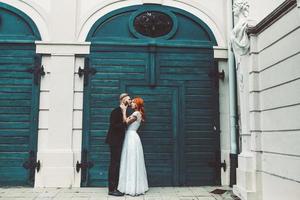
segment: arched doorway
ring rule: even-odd
[[[170,7],[154,5],[144,5],[124,8],[108,14],[97,21],[88,34],[87,41],[91,41],[91,52],[85,61],[86,72],[84,88],[83,146],[82,163],[93,163],[93,168],[87,164],[82,171],[82,186],[106,186],[109,160],[109,147],[104,143],[109,124],[109,116],[112,109],[118,105],[118,95],[122,92],[127,92],[134,96],[138,95],[145,99],[147,121],[140,130],[145,156],[148,178],[150,186],[208,185],[216,185],[220,183],[220,170],[211,163],[218,163],[219,157],[219,131],[218,84],[208,75],[217,69],[213,59],[213,47],[215,40],[210,30],[203,22],[192,15],[182,10]]]
[[[35,171],[38,165],[36,161],[38,118],[39,92],[40,72],[39,74],[40,59],[36,55],[34,42],[40,39],[40,35],[33,21],[24,13],[4,3],[0,3],[0,178],[0,185],[5,186],[33,186]]]

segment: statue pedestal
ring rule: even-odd
[[[238,162],[239,166],[237,169],[237,184],[233,186],[233,191],[237,196],[243,200],[258,200],[262,198],[260,196],[259,198],[259,193],[255,190],[258,188],[262,188],[257,185],[261,182],[258,180],[260,176],[255,169],[256,157],[252,152],[244,152],[246,153],[241,153],[238,157]]]
[[[262,199],[261,184],[261,156],[260,152],[261,148],[260,126],[259,97],[256,91],[259,91],[258,78],[256,73],[257,69],[257,54],[254,52],[256,44],[255,38],[251,38],[251,47],[250,54],[242,56],[237,55],[236,57],[238,61],[237,66],[237,73],[238,91],[240,115],[240,122],[241,126],[240,135],[241,147],[242,153],[238,155],[237,184],[233,188],[234,193],[243,200],[258,200]]]

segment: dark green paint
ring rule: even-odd
[[[40,59],[36,59],[34,40],[40,40],[40,36],[36,27],[32,20],[24,13],[4,3],[0,3],[0,89],[0,178],[0,186],[33,186],[34,182],[29,179],[29,171],[23,168],[23,163],[28,159],[30,149],[36,152],[37,146],[38,115],[39,95],[39,87],[33,83],[33,75],[25,71],[28,69],[41,64]]]
[[[0,39],[1,43],[6,42],[15,42],[16,40],[20,43],[31,43],[36,40],[40,40],[41,38],[38,30],[35,24],[34,23],[26,14],[19,10],[11,6],[4,3],[0,2]]]

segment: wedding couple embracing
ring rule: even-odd
[[[126,93],[122,93],[119,98],[121,104],[111,112],[110,119],[110,125],[106,140],[110,147],[110,162],[108,178],[109,186],[109,195],[120,196],[127,194],[133,196],[144,194],[148,189],[148,182],[144,159],[143,149],[141,141],[137,131],[141,124],[145,120],[144,107],[144,102],[142,98],[138,97],[131,100],[130,96]],[[134,112],[129,116],[127,116],[127,110],[129,106]]]

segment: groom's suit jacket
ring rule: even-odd
[[[123,122],[123,120],[122,111],[120,107],[116,107],[111,113],[110,118],[110,124],[106,139],[106,143],[107,143],[114,146],[121,146],[123,142],[125,134],[126,128],[126,123]]]

